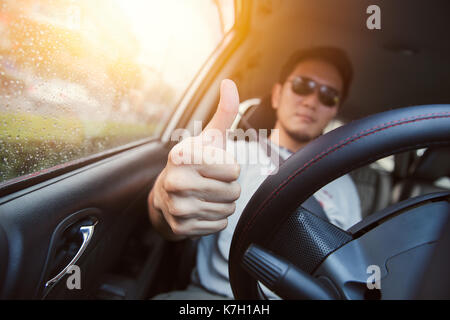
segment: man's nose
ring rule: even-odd
[[[302,101],[302,105],[311,109],[316,109],[319,105],[318,93],[319,92],[315,91],[314,92],[304,97]]]

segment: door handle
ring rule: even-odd
[[[67,265],[63,270],[62,270],[54,277],[46,282],[45,286],[46,290],[52,287],[61,280],[70,268],[77,263],[77,262],[86,249],[92,238],[97,221],[93,221],[91,225],[85,226],[81,226],[79,229],[82,235],[82,243],[79,249],[71,261]]]

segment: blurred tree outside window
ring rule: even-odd
[[[0,0],[0,184],[34,173],[149,137],[158,137],[184,92],[200,68],[234,24],[234,1],[228,0],[39,0]]]

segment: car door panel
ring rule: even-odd
[[[81,275],[81,290],[67,290],[64,278],[51,291],[57,292],[53,296],[59,298],[67,296],[88,298],[101,277],[119,257],[126,240],[139,220],[146,216],[146,198],[155,178],[161,170],[167,157],[167,149],[160,143],[155,141],[132,149],[21,191],[16,194],[11,194],[0,199],[0,235],[2,239],[0,249],[1,266],[0,285],[2,299],[40,299],[44,293],[45,282],[55,275],[58,266],[52,268],[55,253],[48,251],[65,244],[51,243],[58,225],[73,214],[85,211],[85,216],[78,215],[68,226],[78,222],[83,218],[94,217],[98,220],[92,239],[78,263]],[[62,290],[67,292],[61,297]]]

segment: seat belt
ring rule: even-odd
[[[277,157],[279,166],[281,166],[286,160],[282,158],[279,152],[273,148],[271,142],[266,139],[260,138],[258,134],[255,138],[255,132],[252,130],[249,131],[252,136],[252,138],[257,140],[261,147],[265,150],[268,157],[274,162]],[[321,218],[327,221],[329,221],[323,208],[318,201],[314,196],[310,196],[305,202],[303,202],[301,206],[312,213]],[[241,121],[246,129],[253,129],[249,124],[246,119],[242,117]]]

